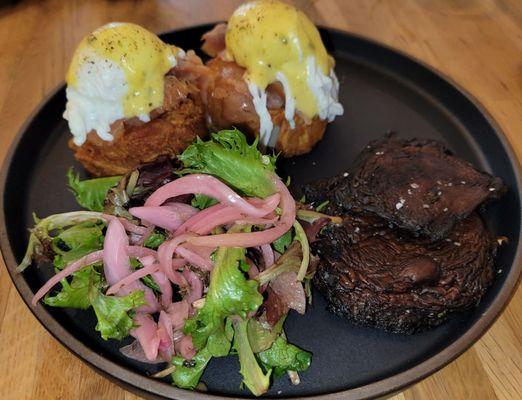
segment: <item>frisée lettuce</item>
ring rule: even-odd
[[[257,138],[252,145],[248,145],[245,135],[234,128],[233,130],[223,130],[212,134],[210,140],[204,141],[198,138],[196,142],[189,146],[179,157],[185,168],[180,173],[202,173],[214,175],[245,195],[264,198],[276,192],[274,183],[275,165],[276,157],[262,154],[257,148]]]

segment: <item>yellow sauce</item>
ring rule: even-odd
[[[277,80],[276,76],[279,71],[286,76],[297,109],[312,119],[318,112],[318,106],[315,97],[308,84],[307,60],[313,56],[317,65],[324,75],[328,75],[333,66],[333,59],[328,55],[317,29],[304,13],[289,5],[275,0],[261,0],[247,3],[237,9],[228,22],[226,38],[227,57],[246,69],[246,80],[255,83],[262,91],[271,83]]]
[[[125,74],[128,90],[123,100],[123,109],[126,118],[149,114],[154,109],[162,105],[164,98],[164,76],[175,63],[175,57],[176,49],[162,42],[156,35],[137,25],[129,23],[111,23],[98,29],[83,39],[75,52],[66,77],[67,85],[77,87],[77,71],[85,63],[93,63],[92,52],[100,59],[109,60],[115,63]]]

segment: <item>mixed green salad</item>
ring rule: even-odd
[[[47,306],[93,310],[97,320],[96,329],[104,340],[122,340],[130,336],[135,340],[120,349],[125,356],[144,362],[162,364],[164,368],[155,376],[159,378],[170,376],[173,384],[179,388],[196,389],[207,364],[215,357],[238,356],[244,385],[256,396],[266,393],[272,380],[287,374],[295,385],[300,382],[298,372],[305,371],[311,363],[312,354],[288,342],[283,324],[290,309],[303,314],[310,296],[310,281],[314,270],[310,257],[306,227],[326,216],[297,204],[275,171],[275,157],[260,154],[256,142],[249,146],[244,135],[235,129],[214,133],[209,141],[196,140],[175,162],[164,158],[143,166],[124,176],[82,180],[70,170],[67,176],[69,186],[83,210],[58,214],[35,220],[26,254],[18,269],[22,271],[34,261],[43,267],[51,262],[56,274],[34,295],[33,304],[41,300]]]

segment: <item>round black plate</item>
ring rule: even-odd
[[[333,175],[345,170],[358,152],[370,141],[391,130],[398,132],[401,137],[422,137],[442,140],[457,154],[503,179],[509,188],[508,194],[499,202],[490,207],[484,217],[491,230],[510,239],[510,243],[500,249],[496,262],[498,273],[493,285],[477,308],[451,318],[449,322],[431,331],[411,336],[398,335],[352,325],[327,312],[325,301],[315,292],[313,305],[303,317],[290,313],[286,326],[290,341],[314,353],[310,370],[301,374],[302,385],[292,387],[285,377],[275,383],[267,396],[280,397],[325,395],[346,399],[365,398],[392,392],[423,377],[449,362],[471,345],[496,318],[514,290],[520,271],[520,178],[518,164],[503,134],[483,109],[471,98],[432,70],[390,49],[364,39],[332,30],[322,30],[325,43],[337,61],[336,71],[341,83],[340,98],[346,113],[329,126],[324,140],[308,155],[282,162],[281,170],[292,177],[295,184]],[[14,274],[15,264],[22,258],[27,242],[27,229],[33,225],[32,212],[40,216],[79,209],[66,186],[65,172],[72,165],[81,170],[67,146],[69,135],[66,123],[62,118],[65,103],[64,88],[59,88],[42,106],[24,128],[13,146],[3,170],[1,210],[1,240],[2,252],[14,282],[26,303],[50,275],[50,268],[31,267],[22,274]],[[148,377],[156,368],[128,360],[119,353],[120,342],[102,340],[94,329],[95,321],[91,312],[54,309],[39,305],[30,309],[47,329],[67,347],[95,368],[130,389],[151,397],[202,398],[201,394],[180,390]],[[248,391],[240,389],[239,365],[236,356],[213,360],[202,378],[212,395],[225,396],[249,396]],[[211,26],[202,26],[163,35],[163,39],[187,49],[199,47],[199,37]]]

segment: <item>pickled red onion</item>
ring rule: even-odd
[[[135,234],[131,233],[130,238],[130,242],[138,246],[143,246],[144,244],[154,231],[154,225],[149,225],[151,226],[146,227],[146,231],[142,234],[137,236],[137,238],[134,242],[132,237],[137,235]]]
[[[202,235],[208,234],[215,228],[219,226],[228,224],[236,221],[250,218],[261,224],[270,223],[261,217],[254,218],[244,215],[238,208],[231,206],[225,206],[220,204],[208,208],[200,212],[190,219],[177,230],[175,235],[189,231]],[[278,205],[280,198],[279,192],[268,197],[264,200],[253,198],[246,199],[248,202],[266,210],[266,215],[270,214]],[[274,222],[277,218],[272,219]]]
[[[113,285],[109,287],[106,293],[107,295],[111,295],[117,293],[123,286],[128,285],[135,281],[153,273],[160,269],[160,264],[151,264],[135,271],[129,275],[128,275]]]
[[[33,307],[34,305],[35,307],[38,302],[49,290],[63,279],[77,271],[85,267],[98,262],[102,260],[104,251],[101,250],[90,253],[65,267],[64,269],[49,279],[35,294],[32,300]]]
[[[156,256],[156,251],[145,247],[137,246],[128,246],[126,250],[129,257],[138,258],[149,256],[157,257]]]
[[[61,271],[49,279],[35,294],[32,300],[32,304],[36,305],[38,302],[49,290],[63,279],[71,275],[81,269],[92,264],[102,261],[104,252],[104,250],[100,250],[88,254],[81,258],[69,264]],[[156,251],[147,248],[135,246],[128,246],[127,249],[129,256],[137,258],[149,255],[155,255]]]
[[[126,251],[126,249],[129,244],[129,239],[122,223],[117,219],[111,219],[108,225],[103,246],[104,250],[103,256],[104,272],[105,277],[109,285],[114,285],[131,273],[130,260]]]
[[[158,334],[157,325],[149,314],[138,312],[134,317],[134,321],[137,327],[131,330],[130,334],[138,340],[143,349],[147,359],[151,361],[156,360],[158,353],[160,341]]]
[[[257,217],[261,217],[267,213],[263,208],[258,208],[252,205],[219,180],[209,175],[199,174],[194,174],[182,177],[171,182],[161,187],[151,194],[145,203],[145,206],[158,206],[165,202],[167,199],[181,195],[188,194],[201,194],[209,196],[224,204],[236,207],[245,214]]]
[[[190,290],[189,294],[185,299],[191,307],[194,301],[201,299],[203,295],[203,283],[201,280],[194,272],[187,268],[184,268],[183,275],[187,281],[190,286]]]
[[[209,271],[213,270],[213,264],[210,259],[206,259],[202,257],[198,254],[192,251],[181,245],[176,247],[175,252],[191,264],[204,270]]]
[[[175,231],[174,236],[178,236],[185,233],[197,223],[202,220],[211,215],[219,210],[226,208],[227,206],[223,204],[216,204],[205,209],[201,211],[191,218],[189,219],[181,226]]]
[[[180,227],[183,223],[198,212],[195,208],[183,203],[171,203],[161,206],[154,206],[134,207],[129,209],[129,212],[134,216],[154,225],[170,231],[174,231]]]
[[[124,227],[126,231],[138,234],[138,235],[142,235],[146,234],[147,230],[147,227],[139,226],[134,224],[130,221],[125,218],[121,217],[117,217],[109,214],[101,214],[100,218],[104,219],[109,223],[113,220],[118,220]]]
[[[178,302],[172,303],[167,307],[166,311],[170,318],[174,331],[181,329],[184,325],[186,319],[188,318],[190,306],[186,300],[183,300]]]
[[[234,221],[234,224],[245,225],[247,224],[252,225],[273,225],[278,219],[278,217],[273,217],[271,218],[247,218],[239,219]]]
[[[164,272],[170,281],[180,286],[186,286],[186,282],[180,273],[174,270],[172,265],[173,261],[172,260],[174,253],[176,249],[181,243],[185,242],[189,235],[181,235],[172,239],[161,244],[157,250],[159,263],[160,263],[162,271]]]
[[[166,312],[162,310],[160,313],[158,321],[158,329],[157,333],[160,340],[159,344],[158,349],[162,357],[166,361],[170,361],[174,354],[173,337],[173,332],[172,323],[170,318]]]
[[[164,308],[168,306],[172,301],[173,292],[171,284],[165,273],[161,271],[157,271],[151,274],[152,278],[156,283],[159,287],[161,291],[161,304]]]
[[[103,265],[105,278],[109,284],[114,285],[132,273],[129,256],[127,251],[129,240],[123,225],[118,219],[112,219],[109,223],[106,233],[104,242]],[[146,287],[140,280],[135,280],[118,290],[117,295],[122,296],[128,295],[132,292],[140,290],[144,292],[144,296],[145,304],[136,309],[141,312],[156,312],[159,308],[159,304],[156,297],[150,288]]]
[[[230,222],[243,217],[243,215],[240,210],[234,207],[227,206],[226,208],[220,209],[213,213],[208,215],[206,218],[201,220],[193,225],[189,230],[199,235],[204,235],[208,234],[215,228],[219,226],[227,224]]]
[[[196,237],[192,236],[187,238],[187,242],[198,246],[213,247],[253,247],[271,243],[288,231],[292,226],[295,220],[296,212],[295,201],[284,184],[278,180],[276,184],[278,190],[281,195],[281,216],[279,221],[275,223],[274,227],[260,232],[223,234]]]

